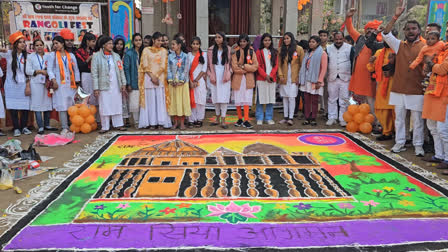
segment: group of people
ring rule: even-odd
[[[69,132],[69,124],[67,110],[72,105],[79,85],[89,94],[88,104],[99,107],[97,119],[101,125],[101,134],[111,129],[124,130],[133,122],[136,128],[162,129],[184,129],[189,126],[202,127],[208,91],[215,108],[216,119],[213,124],[227,129],[226,118],[228,105],[233,100],[238,117],[235,127],[252,128],[249,118],[250,106],[256,106],[256,125],[274,124],[273,109],[278,92],[283,100],[283,119],[278,123],[293,125],[295,114],[300,106],[303,113],[303,125],[316,126],[319,107],[328,111],[328,126],[338,123],[342,126],[347,125],[343,118],[352,97],[360,103],[368,103],[376,117],[375,128],[379,141],[392,140],[395,133],[395,144],[391,150],[397,153],[405,150],[407,134],[412,127],[415,155],[424,157],[424,121],[434,140],[435,155],[423,160],[436,163],[440,169],[448,169],[448,123],[446,119],[446,109],[448,102],[448,63],[446,45],[440,40],[441,28],[439,24],[429,24],[423,37],[418,21],[410,20],[406,22],[404,30],[405,41],[397,40],[397,32],[392,28],[404,10],[399,4],[392,19],[385,27],[381,27],[381,22],[375,20],[366,24],[362,35],[353,27],[352,18],[356,10],[351,8],[347,14],[345,23],[349,36],[340,31],[334,31],[331,35],[333,43],[329,43],[330,32],[322,30],[307,41],[296,41],[293,33],[285,32],[277,50],[269,33],[263,34],[259,45],[253,46],[248,34],[240,34],[236,44],[230,47],[223,32],[218,32],[211,47],[206,51],[201,51],[201,38],[195,37],[187,44],[182,34],[176,34],[170,43],[167,35],[158,32],[145,36],[134,34],[132,38],[132,47],[125,51],[125,41],[102,35],[98,37],[90,33],[84,34],[79,48],[73,47],[74,34],[66,28],[53,39],[53,52],[45,53],[44,44],[39,38],[33,41],[35,52],[27,53],[24,35],[20,32],[10,35],[11,50],[2,50],[0,56],[7,59],[5,90],[6,109],[10,110],[15,136],[32,133],[27,127],[28,111],[34,111],[39,133],[55,129],[50,126],[50,110],[58,111],[63,133]],[[0,118],[5,118],[5,109],[0,105]],[[411,111],[409,121],[406,111]]]

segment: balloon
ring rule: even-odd
[[[84,118],[86,118],[91,115],[91,113],[90,109],[86,106],[81,106],[78,111],[79,115],[80,115]]]
[[[364,122],[371,123],[373,123],[375,121],[375,117],[371,114],[367,114],[364,118]]]
[[[75,133],[79,133],[80,131],[80,127],[75,125],[76,124],[72,124],[70,127],[70,131],[74,132]]]
[[[71,117],[77,115],[78,113],[78,108],[75,106],[71,106],[70,108],[69,106],[67,113],[68,111],[68,113]]]
[[[90,133],[92,129],[90,124],[86,123],[83,123],[85,124],[82,124],[81,128],[81,132],[85,134]]]
[[[81,127],[79,126],[83,125],[84,121],[84,118],[79,115],[77,115],[73,117],[72,123],[75,125]]]
[[[95,122],[91,124],[91,127],[92,131],[95,131],[98,127],[97,123]]]
[[[344,121],[348,123],[348,122],[352,122],[353,120],[353,116],[350,112],[346,111],[343,115],[343,117]]]
[[[89,108],[92,115],[95,115],[97,113],[97,109],[96,106],[92,105],[90,105]]]
[[[369,114],[370,112],[370,106],[367,104],[361,104],[359,107],[359,112],[365,115]]]
[[[362,123],[359,127],[360,131],[365,134],[371,133],[372,131],[372,127],[371,123],[366,122]]]
[[[356,113],[358,114],[355,114],[353,118],[354,119],[354,123],[355,122],[358,124],[360,124],[364,122],[364,114],[360,113]]]
[[[346,126],[347,131],[352,132],[352,133],[357,132],[359,127],[357,123],[355,122],[349,122]]]
[[[348,108],[348,112],[353,115],[357,114],[358,112],[359,114],[359,105],[350,105]]]
[[[95,121],[95,117],[93,115],[89,115],[89,116],[85,118],[85,122],[89,124],[93,124]]]

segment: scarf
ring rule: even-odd
[[[84,48],[79,48],[76,52],[76,57],[78,57],[81,61],[85,63],[89,57],[93,54],[91,49],[91,53],[88,53],[87,50],[83,49]],[[91,60],[88,64],[88,67],[90,70],[91,66]]]
[[[194,80],[194,76],[193,74],[195,70],[199,64],[200,53],[198,52],[197,52],[193,60],[190,70],[189,74],[190,76],[190,80],[192,81]],[[192,88],[190,88],[190,102],[191,108],[196,108],[195,98],[194,93],[194,89]]]
[[[307,83],[308,82],[313,83],[317,83],[319,76],[320,71],[321,59],[323,52],[323,50],[321,46],[320,46],[316,48],[314,52],[307,52],[303,61],[302,60],[302,64],[299,75],[299,83],[303,85]]]
[[[77,88],[74,75],[73,67],[71,59],[70,53],[66,52],[67,61],[68,67],[69,65],[70,79],[70,86],[72,89],[76,89]],[[65,72],[64,65],[60,51],[57,51],[56,53],[56,57],[58,62],[61,79],[61,84],[66,84]]]
[[[376,79],[377,83],[383,83],[382,87],[381,92],[380,92],[383,97],[386,97],[389,84],[390,77],[383,77],[383,72],[382,68],[383,66],[388,64],[389,60],[387,58],[387,62],[384,62],[385,57],[387,50],[391,50],[390,51],[391,54],[395,52],[390,48],[386,48],[382,49],[375,63],[375,71]]]
[[[426,89],[425,94],[429,94],[438,97],[440,97],[443,90],[443,88],[448,86],[448,75],[443,76],[432,73],[430,77],[429,84],[427,88]],[[437,62],[439,64],[440,64],[444,61],[447,56],[448,58],[448,52],[447,47],[445,47],[445,51],[441,52],[438,57]]]

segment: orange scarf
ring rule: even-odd
[[[443,90],[443,88],[448,86],[448,75],[441,76],[433,73],[430,78],[429,84],[427,88],[426,89],[425,94],[428,94],[433,95],[437,97],[440,97]],[[448,55],[448,50],[444,50],[438,57],[438,64],[444,63],[443,62]]]
[[[389,59],[384,65],[384,60],[386,52],[387,49],[390,49],[392,54],[393,53],[394,53],[392,49],[389,48],[383,48],[378,57],[375,64],[375,68],[376,80],[378,84],[383,83],[381,91],[381,94],[383,97],[387,97],[387,92],[390,78],[388,77],[384,77],[383,79],[383,73],[382,68],[383,66],[388,64],[389,63]]]
[[[77,88],[74,75],[73,66],[71,60],[71,58],[70,53],[66,52],[67,62],[69,67],[70,75],[70,86],[72,89],[76,89]],[[60,51],[57,51],[56,54],[57,59],[59,67],[61,80],[61,84],[66,84],[65,72],[64,65]]]
[[[193,74],[196,68],[199,64],[199,60],[200,54],[201,53],[197,52],[193,60],[192,65],[190,69],[189,76],[190,74],[190,80],[192,81],[194,80],[194,76]],[[195,98],[194,93],[194,89],[192,88],[190,88],[190,102],[191,108],[196,108]]]

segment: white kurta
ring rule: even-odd
[[[122,97],[116,71],[115,70],[115,64],[112,56],[107,56],[109,63],[109,77],[110,85],[108,90],[101,90],[98,98],[99,108],[99,112],[101,116],[105,116],[122,115]]]
[[[90,73],[85,72],[81,73],[81,85],[84,91],[90,94],[88,101],[88,104],[96,106],[98,106],[98,100],[94,95],[93,85],[93,81],[91,73]]]
[[[150,77],[146,73],[145,75],[144,81],[145,87],[145,107],[140,109],[139,128],[145,128],[149,126],[156,126],[160,125],[166,128],[170,128],[172,126],[170,116],[169,116],[166,108],[165,93],[165,87],[163,84],[163,80],[160,80],[160,85],[158,86],[153,84]]]
[[[30,97],[25,95],[26,82],[25,69],[25,60],[22,54],[17,55],[17,62],[16,79],[13,78],[12,65],[12,51],[8,51],[7,53],[1,53],[0,56],[6,58],[7,64],[7,71],[6,80],[4,85],[5,93],[6,108],[14,110],[30,110]]]
[[[199,83],[199,86],[194,89],[194,93],[195,103],[197,104],[204,105],[206,104],[207,88],[206,83],[203,78],[201,78],[198,83]],[[207,55],[203,52],[204,64],[199,63],[195,70],[193,72],[193,78],[197,78],[198,75],[202,72],[206,73],[207,71]],[[191,68],[194,57],[191,52],[189,53],[188,54],[188,62]]]
[[[312,83],[307,81],[305,85],[300,85],[300,91],[308,93],[314,95],[318,95],[322,96],[323,95],[324,87],[322,87],[318,89],[312,89]]]
[[[53,108],[59,111],[67,111],[70,106],[74,105],[74,98],[77,90],[70,87],[70,75],[69,64],[64,63],[64,68],[66,80],[66,84],[61,84],[61,78],[58,61],[57,61],[55,52],[52,52],[48,58],[48,72],[50,80],[55,78],[58,85],[58,89],[54,91],[53,100]],[[80,81],[80,75],[75,56],[70,52],[71,62],[72,62],[75,79],[76,82]],[[63,62],[67,61],[67,57],[62,57]]]
[[[5,118],[5,110],[4,105],[3,98],[0,92],[0,118]],[[0,69],[0,78],[3,77],[3,72],[1,68]]]
[[[240,88],[239,90],[233,90],[232,93],[234,101],[236,106],[239,106],[252,105],[253,97],[253,89],[247,89],[246,86],[246,78],[244,74],[242,77]]]
[[[47,54],[42,57],[36,53],[30,54],[27,60],[26,71],[27,75],[32,76],[30,80],[31,94],[31,102],[30,111],[52,111],[52,98],[48,96],[48,91],[46,87],[46,76],[41,74],[34,76],[34,72],[40,70],[45,70],[47,65],[48,58]]]
[[[212,84],[208,78],[208,86],[211,92],[212,100],[213,104],[220,103],[228,104],[230,102],[231,88],[231,81],[225,82],[227,83],[222,83],[223,75],[224,77],[225,66],[221,64],[222,56],[222,50],[218,50],[218,54],[217,56],[218,60],[218,64],[214,65],[215,69],[216,77],[216,85]]]
[[[292,83],[291,76],[291,66],[292,65],[288,64],[288,68],[287,83],[285,84],[280,84],[280,95],[283,97],[288,97],[293,98],[297,97],[298,91],[298,85],[297,85],[294,83]]]
[[[257,87],[256,92],[257,90],[258,99],[260,104],[273,104],[277,101],[275,101],[276,97],[276,83],[270,83],[266,81],[262,81],[258,80],[256,83]],[[269,50],[265,48],[263,50],[265,64],[266,68],[265,71],[268,76],[271,74],[272,70],[271,61],[269,57]]]

